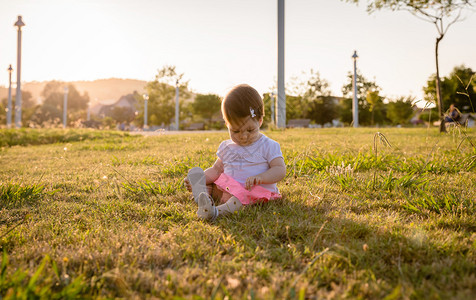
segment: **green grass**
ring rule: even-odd
[[[237,213],[208,224],[196,218],[196,205],[181,183],[188,169],[194,166],[208,167],[214,162],[216,149],[227,134],[223,132],[145,137],[103,131],[45,130],[0,131],[0,250],[0,299],[29,298],[82,298],[239,299],[320,299],[324,298],[353,299],[473,299],[476,291],[476,155],[474,130],[456,131],[441,136],[436,129],[363,129],[343,128],[273,131],[265,133],[281,144],[288,170],[286,178],[278,184],[283,196],[282,200],[246,207]]]
[[[88,129],[27,129],[23,128],[19,130],[15,129],[4,129],[0,130],[0,147],[23,146],[47,144],[60,143],[74,142],[86,140],[109,139],[120,137],[126,137],[130,136],[126,133],[114,131],[99,131]]]

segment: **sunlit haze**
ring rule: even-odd
[[[67,81],[123,78],[153,80],[159,68],[165,65],[175,65],[194,92],[224,94],[229,87],[241,83],[247,83],[257,88],[260,93],[270,92],[275,84],[277,71],[277,0],[134,0],[0,0],[0,85],[7,86],[9,63],[16,71],[17,31],[13,25],[21,14],[26,25],[22,31],[22,81],[35,81],[58,80]],[[287,0],[286,5],[286,39],[285,64],[286,81],[312,69],[319,72],[322,78],[328,80],[334,95],[342,96],[341,90],[352,67],[351,56],[356,49],[359,56],[358,67],[366,78],[375,81],[382,89],[382,95],[392,97],[413,95],[422,98],[422,88],[435,70],[434,46],[437,32],[433,24],[421,20],[407,12],[393,12],[385,10],[368,15],[363,4],[359,6],[335,0]],[[440,50],[441,76],[447,76],[454,67],[462,64],[476,71],[476,40],[473,35],[476,24],[476,13],[468,11],[465,20],[452,26],[441,43]]]

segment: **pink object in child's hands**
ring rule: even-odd
[[[257,202],[266,202],[270,200],[278,199],[282,197],[280,194],[271,192],[265,188],[258,185],[252,187],[250,191],[244,188],[241,184],[226,174],[222,173],[218,179],[214,182],[219,189],[232,195],[238,198],[243,205],[253,204]]]

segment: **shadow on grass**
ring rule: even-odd
[[[218,220],[214,225],[233,236],[239,241],[234,254],[237,258],[244,257],[243,262],[247,259],[265,266],[254,270],[258,286],[255,281],[244,282],[242,288],[248,291],[248,295],[261,291],[282,298],[303,295],[307,298],[319,298],[332,296],[356,298],[381,298],[392,295],[396,298],[405,297],[425,298],[430,297],[467,297],[475,293],[475,287],[472,281],[475,277],[474,249],[469,245],[453,241],[446,243],[433,242],[427,230],[417,226],[409,227],[404,224],[386,224],[377,222],[370,224],[364,217],[360,222],[358,214],[347,212],[336,212],[339,208],[322,201],[312,204],[298,203],[284,199],[271,203],[259,204],[242,209],[239,213]],[[224,274],[223,292],[230,288],[226,280],[231,274]]]

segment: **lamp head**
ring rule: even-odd
[[[22,16],[18,16],[18,18],[17,22],[13,25],[16,26],[20,29],[21,29],[21,27],[25,26],[24,22],[22,20]]]
[[[10,64],[8,69],[7,69],[9,73],[12,73],[13,69],[11,64]]]
[[[354,50],[354,55],[353,53],[352,57],[355,61],[358,57],[356,50]]]

